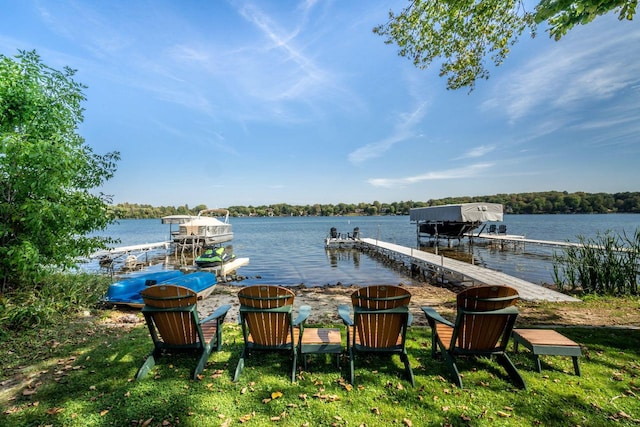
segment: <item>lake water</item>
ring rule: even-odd
[[[407,216],[380,216],[376,217],[259,217],[231,218],[234,234],[231,244],[237,257],[250,257],[250,264],[238,270],[238,274],[247,278],[236,283],[241,286],[259,283],[317,286],[341,283],[345,285],[360,284],[411,282],[409,278],[397,271],[391,270],[376,260],[356,251],[329,251],[324,249],[324,240],[332,226],[342,233],[352,232],[354,227],[359,227],[362,236],[410,247],[416,247],[416,227]],[[626,232],[631,236],[640,225],[640,214],[610,214],[606,215],[505,215],[502,224],[506,225],[508,234],[522,235],[532,239],[578,242],[577,236],[593,237],[608,230],[618,233]],[[523,247],[500,249],[493,246],[475,244],[471,247],[465,239],[455,250],[473,255],[474,264],[498,270],[535,283],[552,283],[552,260],[555,249],[530,244]],[[120,246],[157,242],[169,240],[169,226],[161,224],[160,219],[146,220],[122,220],[110,226],[103,234],[121,240]],[[160,261],[150,269],[172,268]],[[86,268],[95,269],[96,264],[89,264]]]

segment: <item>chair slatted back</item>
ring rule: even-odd
[[[505,348],[518,313],[515,305],[518,299],[518,294],[516,290],[507,286],[477,286],[460,292],[457,297],[457,304],[458,310],[455,330],[452,336],[451,344],[464,351],[489,351],[499,348]]]
[[[396,286],[380,286],[370,286],[362,288],[353,293],[351,297],[354,310],[354,321],[356,332],[353,336],[356,344],[375,349],[382,349],[402,345],[406,331],[408,312],[408,305],[410,301],[411,295],[407,290]]]
[[[147,288],[141,292],[145,305],[142,311],[148,323],[152,321],[165,344],[173,346],[185,346],[197,344],[200,340],[199,320],[196,308],[197,294],[188,288],[172,285],[155,285]]]
[[[249,333],[248,340],[260,346],[276,347],[291,343],[292,315],[292,310],[295,294],[290,290],[280,286],[255,285],[243,288],[239,291],[238,295],[241,306],[240,311],[244,328],[245,322]]]

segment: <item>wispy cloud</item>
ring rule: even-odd
[[[477,158],[482,157],[492,152],[496,149],[496,145],[483,145],[476,147],[472,148],[465,153],[461,156],[454,159],[455,160],[463,159],[468,158]]]
[[[261,92],[273,100],[299,100],[311,94],[319,95],[324,88],[331,87],[335,84],[329,71],[319,66],[299,45],[296,40],[304,33],[304,22],[316,2],[306,2],[296,26],[291,29],[287,29],[261,10],[258,6],[250,3],[244,3],[239,7],[238,12],[246,21],[250,23],[264,35],[268,43],[263,47],[261,52],[269,62],[276,62],[279,66],[277,75],[271,75],[273,82],[263,86]],[[263,73],[272,67],[261,67]],[[278,90],[268,90],[275,88]]]
[[[395,132],[390,136],[380,141],[368,144],[357,149],[349,154],[348,158],[351,163],[357,164],[381,156],[396,144],[416,136],[416,132],[415,127],[420,124],[426,113],[426,102],[423,102],[412,111],[407,113],[402,113],[398,115],[398,121],[395,127]]]
[[[373,178],[368,180],[368,183],[374,186],[387,188],[402,187],[409,185],[417,184],[425,181],[444,180],[449,180],[467,178],[477,176],[493,166],[493,163],[479,163],[460,168],[456,168],[447,170],[430,172],[418,175],[400,178]]]
[[[514,71],[502,77],[500,83],[496,87],[495,95],[484,103],[483,107],[490,110],[503,111],[512,123],[532,113],[547,112],[577,108],[587,99],[608,99],[625,88],[633,86],[639,81],[640,67],[634,56],[614,47],[635,38],[640,45],[640,31],[634,28],[624,32],[610,30],[611,25],[623,25],[613,19],[613,23],[603,18],[585,27],[577,27],[560,42],[556,42],[549,48]]]

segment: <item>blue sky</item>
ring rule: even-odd
[[[446,79],[438,77],[438,69],[419,70],[371,31],[373,27],[386,21],[388,10],[401,11],[407,1],[349,1],[327,0],[287,1],[163,1],[3,0],[0,18],[0,53],[11,57],[20,49],[37,51],[48,66],[77,68],[76,80],[88,85],[85,118],[79,132],[96,152],[121,151],[117,175],[102,188],[116,202],[222,207],[237,205],[385,202],[554,190],[597,192],[640,191],[640,20],[620,22],[611,14],[574,30],[558,43],[541,33],[534,40],[525,37],[513,48],[511,56],[472,92],[445,90]]]

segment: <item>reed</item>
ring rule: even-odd
[[[614,295],[638,295],[638,283],[640,256],[640,228],[633,235],[621,234],[615,234],[611,231],[600,233],[594,238],[587,238],[583,236],[577,236],[580,246],[567,246],[561,254],[554,254],[553,267],[553,278],[558,287],[562,290],[580,291],[587,294]]]

